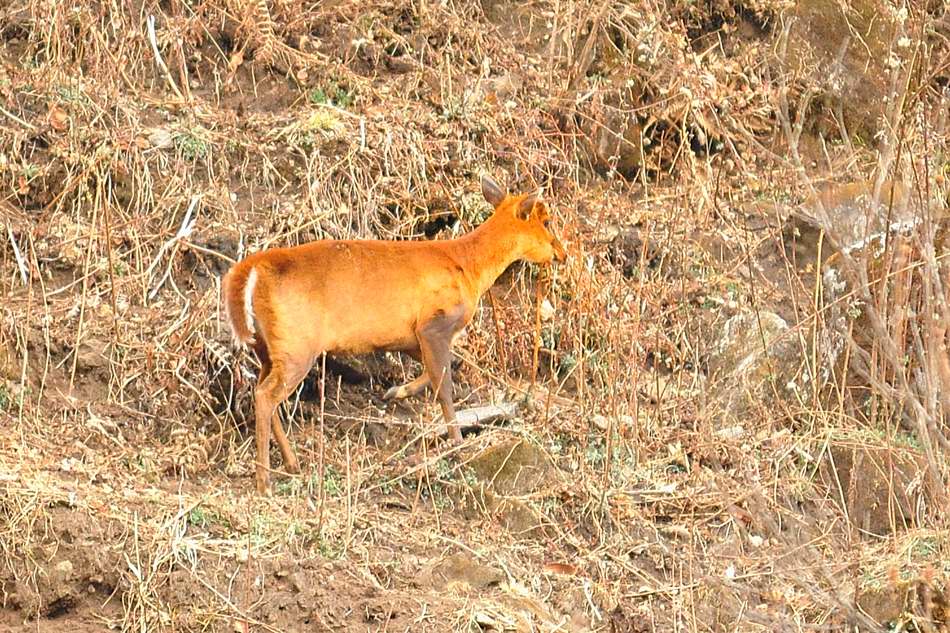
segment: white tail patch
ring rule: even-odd
[[[255,334],[253,304],[253,293],[257,280],[257,272],[255,268],[251,268],[244,289],[244,313],[247,329],[253,334]]]

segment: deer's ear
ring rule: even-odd
[[[523,220],[527,220],[531,215],[536,203],[540,200],[542,189],[539,189],[525,197],[520,203],[516,215]]]
[[[481,187],[484,198],[494,207],[497,207],[504,199],[506,194],[496,182],[489,175],[483,175],[481,179]]]

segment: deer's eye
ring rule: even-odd
[[[547,229],[550,228],[550,222],[551,222],[550,218],[545,218],[542,222],[543,226]]]

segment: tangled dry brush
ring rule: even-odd
[[[949,280],[946,261],[948,24],[945,4],[887,0],[706,2],[339,0],[11,0],[0,7],[0,320],[0,628],[160,631],[443,630],[946,630],[950,543],[946,529]],[[219,310],[220,277],[232,262],[255,250],[323,238],[443,239],[468,230],[487,216],[477,185],[482,172],[519,191],[543,185],[571,256],[554,270],[516,264],[486,298],[458,352],[460,408],[499,404],[516,412],[469,435],[459,454],[407,469],[400,458],[439,417],[431,401],[384,405],[383,388],[416,373],[409,360],[393,357],[327,360],[285,409],[305,473],[280,477],[274,498],[253,495],[249,418],[255,360],[233,350]]]

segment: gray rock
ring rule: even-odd
[[[793,214],[786,225],[785,238],[794,251],[799,267],[826,261],[834,252],[831,241],[819,239],[822,230],[834,237],[841,249],[851,252],[878,244],[883,248],[883,238],[887,232],[907,232],[915,227],[919,218],[918,209],[906,187],[886,180],[875,198],[873,181],[861,181],[830,186],[807,200],[799,211]],[[818,252],[818,245],[822,243],[822,253]]]
[[[727,320],[709,364],[714,400],[729,416],[741,417],[754,406],[771,406],[787,399],[797,399],[797,393],[801,386],[797,381],[803,370],[802,343],[797,333],[791,329],[783,319],[774,313],[765,311],[745,311]]]
[[[541,528],[539,516],[522,497],[538,492],[556,476],[557,470],[545,453],[536,446],[522,440],[513,440],[486,448],[468,463],[473,477],[463,498],[462,511],[465,516],[473,518],[487,514],[501,526],[513,534],[531,537]]]

